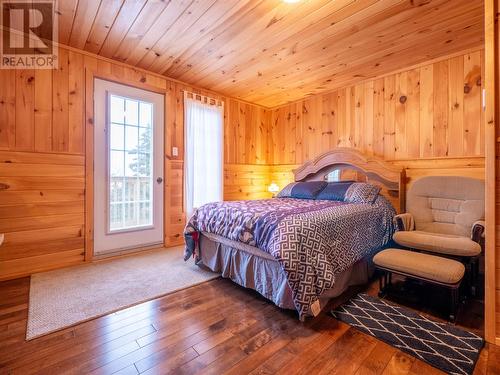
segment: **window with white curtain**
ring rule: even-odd
[[[185,206],[187,215],[191,215],[194,209],[210,202],[221,201],[223,196],[223,105],[219,101],[185,92],[184,98],[185,110]]]

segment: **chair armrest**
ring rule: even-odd
[[[396,215],[394,218],[394,223],[398,231],[413,231],[415,228],[414,218],[413,218],[412,214],[408,213],[404,213],[402,214]]]
[[[471,239],[476,242],[479,243],[485,238],[485,221],[480,220],[482,221],[476,221],[472,226],[471,235]]]

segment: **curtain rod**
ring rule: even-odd
[[[182,90],[184,93],[184,97],[187,98],[192,97],[192,99],[200,101],[205,103],[206,104],[219,106],[224,107],[224,101],[211,97],[199,94],[186,90]]]

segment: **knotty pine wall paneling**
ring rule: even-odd
[[[415,179],[428,175],[459,175],[484,178],[484,116],[481,105],[482,80],[484,68],[484,49],[479,49],[458,56],[454,56],[340,89],[329,93],[308,97],[302,100],[272,109],[269,130],[271,147],[268,160],[271,167],[269,179],[282,187],[294,179],[292,170],[303,163],[335,147],[351,147],[405,167],[409,186]]]
[[[0,249],[0,278],[15,277],[50,268],[83,262],[84,246],[84,190],[85,186],[84,169],[84,156],[80,154],[65,154],[19,151],[0,151],[0,218],[0,232],[5,233],[5,240]]]
[[[300,164],[334,147],[353,147],[367,154],[382,157],[387,160],[453,157],[467,157],[484,156],[484,122],[481,108],[482,72],[484,62],[483,49],[469,53],[355,85],[326,94],[309,97],[303,100],[273,109],[270,132],[272,140],[270,164]]]
[[[246,170],[252,170],[255,164],[266,164],[268,156],[267,133],[267,111],[260,107],[196,88],[167,78],[71,48],[63,47],[59,51],[60,65],[57,70],[0,70],[0,81],[2,85],[0,92],[0,233],[5,233],[5,242],[0,248],[0,279],[14,278],[35,272],[85,262],[85,239],[92,245],[85,233],[92,225],[91,215],[87,215],[87,229],[85,211],[91,212],[92,191],[87,188],[92,186],[91,164],[92,144],[92,81],[87,73],[114,81],[166,93],[165,172],[165,244],[169,246],[182,243],[182,231],[185,221],[183,206],[183,172],[184,126],[183,89],[220,99],[225,102],[226,138],[224,144],[226,169],[233,177],[226,179],[226,194],[228,198],[260,197],[257,181],[265,178],[263,173],[248,181],[253,187],[236,187],[246,181]],[[172,156],[172,147],[179,148],[179,156]],[[247,163],[245,168],[238,163]],[[91,130],[85,134],[86,126]],[[90,123],[85,125],[85,117]]]

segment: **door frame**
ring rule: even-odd
[[[485,175],[486,189],[485,196],[486,200],[485,205],[486,236],[485,243],[485,317],[484,325],[486,341],[500,346],[500,339],[497,324],[497,287],[498,283],[496,254],[498,244],[496,202],[498,197],[497,190],[497,149],[498,145],[497,134],[497,129],[499,118],[499,107],[498,103],[499,95],[500,60],[498,43],[500,35],[497,17],[500,5],[500,0],[486,0],[484,4],[485,30],[485,93],[484,114],[485,136]]]
[[[97,130],[97,135],[94,135],[94,160],[98,162],[94,164],[94,227],[94,244],[94,257],[100,258],[110,254],[132,250],[142,247],[156,247],[164,242],[164,213],[165,205],[163,201],[165,197],[164,186],[163,182],[157,183],[156,178],[164,178],[164,130],[165,100],[163,94],[137,88],[106,80],[94,78],[94,108],[99,112],[94,114],[94,130]],[[110,181],[109,165],[110,159],[110,95],[114,95],[139,101],[149,101],[157,108],[152,112],[155,125],[152,129],[153,141],[152,145],[154,151],[151,155],[153,160],[152,183],[152,198],[154,203],[151,208],[152,216],[152,223],[138,228],[126,228],[112,231],[109,227]],[[114,247],[114,249],[103,250],[110,247]],[[103,215],[103,207],[107,207]],[[100,247],[96,245],[99,239]]]
[[[118,78],[111,74],[106,74],[98,71],[97,67],[85,67],[85,104],[84,108],[85,114],[85,179],[85,247],[84,259],[86,263],[94,260],[94,129],[94,80],[99,79],[106,80],[115,83],[164,95],[164,149],[163,151],[164,163],[163,201],[164,201],[163,218],[163,246],[165,246],[166,236],[165,229],[167,225],[166,204],[166,191],[168,183],[168,165],[166,156],[168,151],[166,147],[168,143],[166,142],[168,134],[166,126],[167,122],[167,117],[172,115],[168,113],[169,93],[168,87],[162,88],[145,83],[146,79],[142,76],[139,81],[135,81],[125,78]]]

